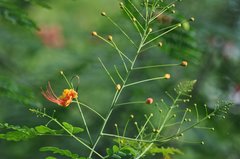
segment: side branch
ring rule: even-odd
[[[135,82],[131,83],[125,85],[125,87],[133,86],[134,85],[143,83],[153,81],[165,79],[167,78],[164,76],[161,77],[159,77],[147,79]]]

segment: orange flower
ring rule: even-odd
[[[73,99],[78,97],[78,93],[75,90],[71,89],[64,89],[64,91],[63,91],[61,96],[57,97],[53,91],[51,87],[50,83],[48,83],[47,90],[45,91],[41,90],[43,91],[41,92],[44,97],[48,100],[61,106],[65,107],[69,106],[69,105],[72,101]]]

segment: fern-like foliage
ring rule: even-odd
[[[8,130],[7,132],[3,133],[0,134],[0,139],[4,139],[10,141],[20,141],[29,139],[37,136],[38,135],[37,131],[33,128],[25,127],[27,126],[22,127],[13,125],[8,125],[10,124],[4,123],[5,124],[0,123],[0,130],[2,131],[4,129]]]
[[[72,133],[73,134],[78,134],[84,131],[83,129],[79,127],[75,127],[70,124],[66,122],[63,122],[62,125],[63,125],[63,129],[56,130],[44,125],[35,126],[34,128],[30,128],[26,126],[23,126],[11,125],[7,123],[0,123],[0,139],[2,139],[10,141],[22,141],[33,138],[39,136],[51,135],[54,136],[63,136],[65,131],[63,130],[65,129]]]
[[[59,147],[47,146],[49,147],[44,147],[40,148],[40,151],[43,152],[52,152],[54,154],[59,154],[59,155],[67,157],[73,159],[86,159],[85,157],[81,157],[77,154],[72,153],[70,150],[63,149],[57,148]]]
[[[178,149],[171,147],[163,148],[165,147],[160,147],[160,148],[156,146],[157,147],[152,147],[149,151],[150,154],[154,155],[159,153],[163,155],[164,159],[171,159],[171,157],[169,156],[177,154],[182,155],[183,155],[183,152]]]

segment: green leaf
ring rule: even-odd
[[[35,137],[36,135],[37,137],[37,131],[36,133],[35,129],[26,127],[27,126],[19,127],[21,126],[10,125],[7,123],[2,124],[1,122],[0,127],[2,129],[11,130],[13,131],[9,131],[3,134],[0,134],[0,139],[4,139],[10,141],[20,141]]]
[[[126,153],[125,153],[121,151],[120,150],[117,154],[122,157],[123,157],[127,156]]]
[[[73,127],[73,132],[71,133],[75,134],[80,133],[84,131],[84,129],[79,127]]]
[[[122,147],[120,148],[116,145],[115,145],[111,148],[107,148],[106,151],[109,159],[121,159],[119,158],[127,159],[131,159],[135,156],[131,153],[132,150],[134,154],[137,154],[135,150],[134,149],[130,147],[130,148],[126,146],[127,147]]]
[[[118,152],[119,151],[119,147],[115,145],[114,144],[113,148],[112,148],[114,153]]]
[[[49,134],[47,133],[52,134],[56,134],[55,131],[56,130],[53,130],[46,126],[40,125],[41,126],[36,126],[35,129],[38,133],[45,134]]]
[[[11,132],[7,132],[6,134],[0,134],[0,139],[4,139],[10,141],[20,141],[25,140],[29,138],[34,137],[24,132],[18,131],[9,131]]]
[[[172,155],[177,154],[183,155],[183,152],[182,152],[178,149],[171,147],[166,148],[162,147],[160,148],[156,146],[154,147],[152,147],[149,151],[150,154],[156,154],[158,153],[163,154],[164,157],[169,158],[171,154]]]
[[[106,149],[107,155],[111,156],[113,153],[112,149],[108,148]]]
[[[62,123],[65,128],[70,132],[73,134],[76,134],[84,131],[84,129],[79,127],[75,127],[72,125],[66,122],[64,122]]]
[[[113,159],[121,159],[121,156],[117,155],[118,154],[114,154],[110,157]]]
[[[39,0],[41,1],[35,1],[36,5],[37,3],[38,5],[48,9],[51,9],[50,5],[47,4],[47,1]]]
[[[133,154],[131,155],[136,156],[138,152],[137,153],[137,149],[136,151],[133,147],[129,146],[125,146],[121,148],[121,152],[122,150],[123,152]]]
[[[50,156],[49,156],[44,159],[57,159],[57,158]]]
[[[73,126],[70,124],[66,122],[64,122],[62,123],[65,128],[70,132],[73,133]]]
[[[47,152],[49,151],[55,154],[57,154],[67,157],[74,159],[85,159],[87,158],[81,157],[80,158],[78,154],[75,154],[71,153],[71,151],[65,149],[61,149],[56,147],[48,146],[50,147],[44,147],[40,148],[40,151],[43,152]]]

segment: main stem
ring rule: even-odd
[[[125,87],[127,82],[130,75],[133,70],[135,64],[138,56],[141,50],[148,35],[147,32],[147,28],[145,28],[144,34],[142,38],[141,37],[141,41],[137,50],[136,55],[133,60],[130,68],[124,79],[122,86],[122,88],[118,91],[116,92],[111,105],[108,113],[105,119],[99,134],[95,142],[89,155],[89,157],[90,159],[92,155],[95,150],[96,147],[103,135],[104,130],[109,119],[119,98],[122,92]]]

